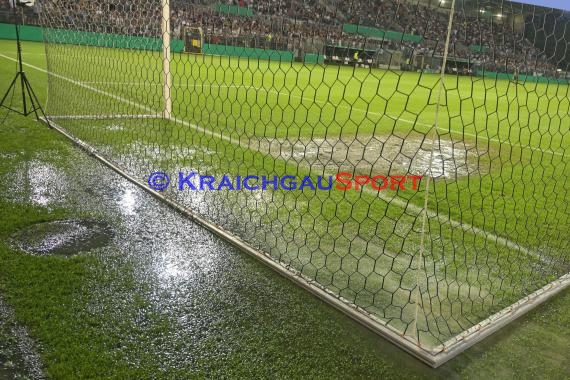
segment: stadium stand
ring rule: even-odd
[[[172,30],[175,38],[182,38],[185,26],[202,26],[206,43],[294,51],[297,58],[309,53],[340,57],[337,62],[346,62],[345,57],[351,58],[355,50],[366,51],[365,57],[378,64],[384,63],[380,57],[401,54],[402,68],[413,70],[439,67],[444,50],[449,10],[429,8],[421,4],[402,0],[351,0],[347,1],[295,0],[235,0],[222,2],[203,0],[171,0]],[[492,19],[467,14],[461,8],[455,12],[455,20],[450,43],[449,56],[457,65],[450,65],[450,72],[471,74],[475,66],[491,71],[556,76],[556,66],[548,62],[544,54],[520,33],[515,32],[510,26]],[[78,30],[157,37],[160,33],[160,15],[156,14],[156,23],[148,24],[149,14],[123,21],[121,7],[136,7],[138,0],[119,3],[107,0],[97,1],[67,1],[66,12],[61,14],[61,25],[74,25]],[[418,37],[419,42],[346,32],[343,27],[347,23]],[[24,24],[38,24],[38,9],[25,9]],[[9,22],[10,0],[1,0],[0,21]],[[250,10],[248,12],[230,11],[220,5]]]

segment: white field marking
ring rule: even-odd
[[[280,91],[249,85],[241,85],[211,84],[207,85],[201,84],[193,84],[175,83],[172,87],[195,88],[200,87],[241,88],[257,90],[275,94],[279,96],[287,96],[298,99],[311,101],[318,104],[323,105],[330,104],[336,108],[345,109],[345,110],[361,112],[367,115],[371,115],[385,117],[397,122],[401,122],[412,125],[417,125],[425,127],[432,127],[432,125],[418,121],[414,121],[384,113],[380,113],[356,107],[350,107],[343,104],[336,105],[329,101],[325,101],[313,98],[296,95],[285,91]],[[551,150],[528,146],[513,142],[502,141],[499,139],[487,137],[467,132],[453,131],[443,127],[438,126],[437,130],[455,134],[468,136],[473,138],[486,140],[502,144],[519,147],[523,149],[527,149],[538,152],[551,154],[557,156],[564,157],[566,153]],[[140,86],[162,86],[162,84],[155,83],[133,82],[81,82],[87,84],[127,85]],[[483,99],[486,97],[478,97],[477,98]]]
[[[544,260],[540,254],[498,235],[488,232],[464,222],[455,221],[448,217],[441,215],[434,211],[428,210],[428,218],[435,218],[443,224],[447,223],[466,232],[470,232],[485,239],[507,247],[524,253],[540,260]],[[26,66],[76,85],[87,89],[97,93],[136,107],[151,113],[157,113],[152,108],[134,101],[112,94],[84,84],[80,82],[55,73],[51,73],[44,69],[27,63],[22,63]],[[179,124],[193,129],[206,135],[226,141],[239,146],[243,148],[258,151],[255,147],[250,144],[245,145],[241,141],[241,139],[237,140],[205,128],[175,117],[170,117],[169,120]],[[411,210],[418,215],[423,211],[423,208],[410,203],[398,198],[394,194],[391,198],[383,192],[366,187],[362,187],[365,191],[377,196],[388,203],[393,203],[401,207],[405,210]],[[13,61],[17,60],[0,53],[0,57]],[[336,172],[326,172],[325,175],[336,175]]]
[[[471,96],[464,98],[460,98],[461,100],[472,99],[484,100],[489,99],[509,97],[509,94],[505,92],[497,93],[487,96]],[[353,78],[355,74],[351,71],[349,72],[338,72],[337,75],[338,78]],[[63,58],[72,60],[76,57],[65,54],[49,53],[53,56],[59,56]],[[110,60],[115,61],[116,59],[112,57],[101,57],[92,57],[96,60]],[[201,85],[190,85],[181,83],[176,86],[183,87],[192,87],[203,86]],[[40,55],[44,57],[45,53],[23,53],[21,54],[36,55]],[[234,87],[231,85],[220,85],[217,87]],[[458,88],[450,88],[449,91],[458,91]],[[488,90],[495,89],[498,87],[490,87],[484,89]],[[110,82],[107,84],[118,84],[122,82]],[[215,55],[211,56],[218,57],[224,57],[226,56]],[[372,76],[376,79],[381,79],[382,77]],[[477,81],[478,82],[485,80],[485,78],[482,78]],[[256,88],[251,86],[243,86],[245,87],[249,87]],[[363,84],[367,83],[365,80]],[[344,67],[343,65],[338,67]],[[540,96],[545,94],[539,94]],[[161,86],[163,84],[158,84]],[[310,100],[312,98],[307,98]]]
[[[262,87],[251,86],[247,85],[220,85],[212,84],[209,87],[236,88],[243,88],[256,90],[276,94],[280,96],[287,96],[298,99],[311,101],[315,103],[323,105],[330,104],[336,108],[365,113],[367,115],[371,115],[383,117],[384,116],[392,120],[406,123],[412,125],[418,125],[426,127],[433,127],[429,124],[420,122],[389,115],[390,114],[380,113],[355,107],[350,107],[343,104],[335,105],[334,103],[313,98],[296,95],[287,92],[270,89],[268,90]],[[495,142],[501,144],[505,144],[535,151],[543,153],[547,153],[558,156],[564,157],[566,153],[551,150],[528,146],[517,143],[506,142],[495,138],[491,138],[466,132],[453,131],[443,127],[438,127],[436,129],[450,133],[460,134],[471,137]],[[208,87],[203,85],[204,84],[188,85],[180,84],[180,87]]]
[[[79,83],[90,85],[88,84],[94,84],[115,85],[123,85],[142,86],[162,86],[162,84],[160,83],[137,82],[122,82],[102,81],[84,81]]]
[[[135,119],[140,118],[162,118],[162,115],[158,114],[147,114],[149,115],[141,114],[115,114],[111,115],[60,115],[50,116],[49,118],[54,120],[63,119],[68,119],[77,120],[81,119],[88,120],[104,120],[122,118],[122,119],[135,118]]]
[[[189,84],[178,83],[173,86],[186,87],[210,87],[233,88],[240,88],[253,89],[259,91],[263,91],[281,96],[287,96],[303,100],[308,100],[323,105],[330,104],[337,108],[345,109],[382,117],[384,116],[394,121],[398,121],[413,125],[418,125],[426,127],[431,127],[432,125],[417,121],[415,122],[411,120],[371,111],[364,109],[342,105],[334,105],[333,103],[312,98],[296,95],[286,92],[271,89],[267,90],[266,88],[249,85],[227,85],[221,84],[219,85]],[[524,145],[517,143],[508,142],[508,145],[543,153],[548,153],[556,156],[565,157],[565,152],[553,151],[549,149],[543,149]],[[161,86],[161,84],[148,83],[142,82],[82,82],[78,81],[74,84],[99,84],[122,85],[136,85]],[[482,136],[466,132],[451,131],[447,128],[439,127],[436,129],[451,133],[462,134],[470,137],[483,139],[501,144],[506,143],[498,139]],[[91,90],[97,90],[97,92],[113,97],[118,100],[115,95],[107,93],[89,86],[84,86]],[[14,60],[13,58],[3,55],[4,58]],[[132,100],[124,99],[132,105]],[[63,79],[67,79],[60,76],[57,76]]]
[[[303,100],[308,100],[323,105],[330,104],[337,108],[360,112],[370,115],[385,117],[396,122],[401,122],[412,125],[417,125],[427,127],[431,127],[432,125],[418,121],[414,121],[399,117],[390,115],[386,113],[380,113],[356,107],[350,107],[343,104],[337,105],[329,101],[325,101],[313,98],[296,95],[283,91],[278,91],[271,89],[268,90],[262,87],[239,85],[211,85],[208,87],[234,88],[240,88],[253,89],[258,91],[262,91],[275,94],[279,96],[286,96]],[[487,137],[467,132],[454,131],[443,127],[438,126],[437,129],[448,133],[468,136],[473,138],[486,140],[499,143],[543,153],[547,153],[557,156],[564,157],[566,153],[541,148],[533,147],[514,142],[502,141],[499,139]],[[157,83],[133,82],[80,82],[84,84],[130,85],[135,86],[163,86]],[[174,84],[173,87],[207,87],[202,84]]]
[[[201,84],[193,84],[175,83],[172,87],[198,88],[196,87],[240,88],[251,89],[264,92],[303,100],[307,100],[322,105],[330,104],[334,107],[351,111],[361,112],[367,115],[371,115],[385,117],[397,122],[401,122],[412,125],[417,125],[427,127],[432,127],[432,125],[425,123],[406,119],[384,113],[380,113],[356,107],[352,107],[342,104],[336,105],[329,101],[325,101],[314,98],[296,95],[285,91],[279,91],[251,85],[241,85],[211,84],[207,85]],[[437,129],[441,131],[468,136],[473,138],[486,140],[502,144],[519,147],[523,149],[527,149],[538,152],[551,154],[557,156],[564,157],[566,153],[524,145],[514,142],[506,142],[499,139],[487,137],[467,132],[451,131],[453,130],[438,126]],[[140,86],[162,86],[162,84],[156,83],[134,82],[79,82],[85,84],[127,85]],[[485,97],[475,97],[479,99],[485,99]]]

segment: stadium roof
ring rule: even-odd
[[[513,0],[520,2],[528,4],[536,5],[542,7],[558,9],[563,10],[570,13],[570,2],[567,1],[569,0]]]
[[[499,14],[544,13],[548,13],[552,12],[552,8],[559,9],[563,12],[570,13],[566,10],[558,8],[566,1],[570,4],[569,0],[522,0],[518,1],[502,0],[455,0],[456,9],[462,9],[466,11],[478,12],[484,10],[493,14]],[[422,4],[433,8],[437,7],[442,10],[450,8],[452,0],[406,0],[415,4]],[[569,4],[564,8],[570,8]]]
[[[479,13],[482,11],[487,12],[492,15],[496,15],[500,14],[504,15],[513,14],[527,14],[548,13],[552,13],[552,7],[548,7],[526,3],[529,1],[537,3],[545,2],[540,0],[522,0],[518,1],[504,0],[455,0],[456,9],[460,9],[466,12]],[[438,8],[443,11],[450,8],[453,0],[406,0],[409,2],[415,4],[423,4],[432,8]],[[570,13],[561,9],[561,12]]]
[[[552,12],[552,7],[548,7],[526,3],[525,0],[520,1],[500,0],[456,0],[456,6],[475,11],[479,11],[484,10],[496,14],[500,13],[502,14],[547,13]],[[565,12],[562,9],[561,12]]]

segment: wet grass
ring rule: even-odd
[[[176,55],[173,62],[175,116],[232,140],[233,144],[194,130],[194,126],[175,124],[164,125],[153,120],[130,122],[118,119],[105,122],[61,122],[87,141],[127,152],[131,143],[136,142],[159,147],[205,145],[229,162],[233,160],[252,169],[259,169],[257,162],[270,160],[263,151],[260,156],[255,150],[257,143],[282,138],[307,144],[310,139],[324,138],[343,143],[395,136],[400,140],[425,139],[429,149],[431,136],[425,136],[433,120],[434,93],[437,89],[437,76],[355,69],[344,67],[327,67],[272,63],[224,58]],[[516,243],[560,255],[559,237],[570,228],[561,208],[562,188],[569,175],[563,156],[570,142],[560,123],[566,121],[570,105],[569,86],[560,84],[515,83],[476,78],[448,77],[439,135],[442,140],[454,145],[464,142],[473,143],[470,153],[478,171],[469,176],[436,179],[429,202],[430,209],[442,215],[510,239]],[[50,54],[55,55],[51,69],[63,76],[53,78],[55,91],[51,95],[50,113],[58,115],[84,115],[95,109],[100,112],[128,114],[152,113],[161,110],[160,72],[156,53],[148,52],[134,53],[121,50],[50,44]],[[318,174],[322,165],[314,160],[288,160],[288,168]],[[29,61],[43,67],[41,45],[31,45]],[[371,159],[361,151],[359,157],[346,156],[345,162],[328,164],[352,166],[354,162]],[[398,195],[419,207],[423,206],[423,195],[413,196],[403,193]],[[363,120],[352,113],[360,101],[369,107]],[[395,165],[384,171],[405,173],[412,168]],[[114,123],[124,126],[123,131],[110,131],[101,127]],[[302,93],[280,99],[280,90]],[[541,228],[527,228],[528,219],[537,221]],[[303,113],[300,108],[318,107],[320,112]],[[243,88],[247,92],[230,94],[220,91]],[[404,122],[406,111],[416,116],[411,122]],[[225,170],[219,163],[210,163],[214,170]],[[323,124],[323,128],[311,124],[312,117]],[[251,111],[262,107],[263,118]],[[317,94],[332,108],[327,111]],[[285,117],[284,107],[295,107]],[[178,165],[181,157],[169,157]],[[375,127],[368,131],[365,122],[369,122]],[[395,119],[386,124],[386,114]],[[137,156],[151,153],[132,151]],[[354,209],[365,213],[367,206]],[[267,94],[270,90],[276,92],[271,99]],[[278,154],[274,161],[286,160]],[[384,105],[374,103],[376,99],[384,101]],[[512,226],[526,226],[521,231]],[[89,65],[87,70],[77,62]],[[452,165],[453,156],[445,165]],[[396,161],[406,158],[399,154]],[[195,113],[207,115],[207,120]],[[444,121],[453,124],[445,128]],[[245,142],[246,147],[234,145]],[[347,200],[352,208],[354,200]]]
[[[415,272],[407,270],[415,264],[412,253],[419,245],[419,229],[417,215],[405,215],[402,207],[390,205],[389,201],[367,193],[330,191],[320,196],[311,191],[293,191],[239,192],[235,191],[201,192],[171,190],[168,195],[189,206],[272,255],[281,262],[294,267],[307,276],[314,278],[331,290],[382,318],[389,320],[394,327],[405,330],[413,318],[414,308],[408,301],[416,283]],[[531,289],[555,278],[555,274],[536,273],[535,268],[542,264],[538,258],[492,242],[480,236],[474,236],[472,244],[482,253],[465,246],[439,247],[433,260],[445,264],[427,268],[431,279],[426,286],[432,294],[439,294],[430,304],[437,316],[448,320],[434,332],[439,340],[444,340],[522,297]],[[157,167],[174,175],[182,166],[188,171],[193,169],[220,177],[227,172],[244,176],[253,172],[278,174],[295,173],[299,176],[312,174],[282,160],[268,160],[260,153],[237,148],[230,144],[210,141],[203,144],[194,142],[190,151],[181,146],[156,144],[146,139],[134,140],[135,146],[106,145],[106,132],[94,137],[88,132],[95,124],[87,122],[84,126],[88,138],[102,151],[122,164],[128,171],[143,178]],[[451,240],[454,231],[449,226],[432,219],[431,223],[440,240]],[[514,271],[516,266],[516,276],[498,278],[502,267]],[[126,122],[121,122],[125,136],[133,131]],[[461,316],[451,310],[459,305],[463,307]],[[75,127],[74,131],[82,138],[84,129]],[[95,123],[100,130],[105,130],[104,123]],[[353,204],[361,204],[360,210],[353,210]],[[428,247],[436,246],[437,242],[428,241]],[[518,255],[516,265],[509,260]],[[232,160],[219,159],[231,154]],[[153,160],[145,161],[140,158],[151,156]],[[454,255],[462,257],[461,261],[453,260]],[[121,142],[134,141],[125,137]],[[214,152],[225,152],[224,156]]]
[[[404,134],[415,131],[425,134],[434,122],[439,92],[439,75],[406,73],[396,71],[357,69],[334,65],[326,66],[221,57],[174,54],[171,69],[173,76],[173,106],[175,116],[237,139],[244,135],[270,138],[363,137],[393,132]],[[502,80],[448,76],[442,99],[444,106],[440,110],[439,128],[442,133],[451,133],[465,138],[526,145],[539,149],[554,149],[561,153],[568,141],[562,141],[561,121],[570,110],[569,85],[557,83],[515,83]],[[127,51],[116,49],[51,44],[47,49],[58,59],[51,62],[53,71],[89,87],[123,97],[157,111],[162,108],[162,82],[159,53]],[[74,85],[62,77],[55,79],[63,90],[56,95],[63,101],[52,104],[54,115],[87,115],[91,101],[102,102],[92,91],[81,96],[90,99],[87,104],[66,90]],[[109,112],[115,106],[117,98],[105,100]],[[132,103],[132,109],[144,114],[144,108]]]
[[[429,219],[430,238],[426,243],[424,300],[435,314],[419,326],[430,324],[436,339],[444,340],[567,271],[568,258],[563,237],[569,228],[560,185],[567,182],[568,170],[560,154],[567,146],[567,135],[558,130],[568,110],[568,86],[449,77],[447,84],[446,103],[438,133],[451,144],[472,143],[477,174],[433,181],[428,206],[435,213]],[[381,140],[387,133],[402,139],[424,139],[433,116],[438,76],[317,66],[311,70],[301,65],[176,55],[173,66],[175,115],[224,136],[226,140],[194,130],[192,126],[153,120],[61,121],[61,124],[143,178],[157,168],[174,174],[184,166],[210,175],[258,173],[312,175],[335,169],[311,160],[276,157],[252,146],[250,140],[285,138],[306,143],[308,138],[366,139],[373,135]],[[191,206],[324,285],[330,289],[405,330],[413,316],[412,293],[417,282],[414,259],[420,244],[421,216],[424,186],[417,191],[379,197],[375,192],[273,192],[246,194],[222,192],[197,196],[173,192],[169,195]],[[89,114],[95,109],[116,113],[152,113],[160,109],[160,79],[155,52],[133,53],[119,50],[53,45],[49,54],[60,54],[51,69],[82,85],[58,77],[49,112],[61,115]],[[31,62],[44,68],[39,50],[30,49]],[[497,236],[509,239],[515,247],[496,242]],[[462,221],[466,229],[461,231],[448,220]],[[344,164],[349,166],[356,157],[347,157]],[[89,64],[89,70],[75,63]],[[144,80],[129,83],[131,77]],[[484,233],[474,233],[472,225]],[[437,319],[448,321],[435,325]]]
[[[405,331],[413,319],[414,309],[409,300],[417,280],[414,272],[408,269],[414,265],[413,255],[420,243],[420,220],[417,213],[374,193],[329,191],[318,194],[313,191],[221,192],[177,192],[173,183],[169,195],[236,233],[284,263],[292,266],[337,293]],[[467,231],[458,239],[457,227],[433,217],[429,221],[432,240],[427,241],[427,251],[434,254],[427,259],[426,267],[430,278],[424,288],[433,296],[429,302],[435,315],[420,324],[424,329],[429,322],[437,339],[443,341],[565,272],[564,259],[552,262],[546,270],[538,254],[528,253]],[[293,160],[268,159],[266,154],[224,142],[184,132],[186,144],[180,144],[179,130],[173,123],[163,122],[141,131],[138,121],[113,121],[120,130],[112,130],[108,121],[74,123],[68,127],[79,137],[93,144],[132,173],[143,179],[154,170],[160,169],[174,175],[182,168],[220,177],[228,173],[244,176],[253,173],[311,175],[311,165],[304,166]],[[563,222],[550,230],[546,227],[554,221],[542,221],[541,226],[548,232],[534,234],[510,230],[516,223],[498,224],[493,213],[483,212],[500,208],[506,214],[529,220],[505,193],[511,191],[487,178],[475,185],[479,192],[495,194],[494,186],[502,194],[479,200],[487,205],[482,209],[475,207],[476,197],[469,199],[471,209],[482,220],[474,225],[491,230],[505,228],[510,240],[533,246],[540,239],[562,233],[567,228]],[[419,206],[423,200],[423,192],[399,192],[398,197]],[[461,181],[442,203],[454,204],[452,196],[466,190],[461,183],[469,183],[468,178]],[[543,217],[550,214],[541,206],[535,211]],[[433,328],[435,318],[448,321]],[[520,192],[515,185],[509,185],[510,190]],[[543,189],[545,193],[554,187],[550,184]],[[551,197],[547,202],[556,203],[557,197]],[[458,240],[467,240],[467,244],[458,244]],[[463,214],[463,220],[469,219],[469,215]],[[556,239],[553,244],[565,244]],[[461,306],[461,314],[455,312]]]
[[[60,208],[32,205],[26,196],[19,203],[2,196],[0,202],[0,291],[7,303],[16,311],[17,321],[28,328],[32,336],[39,341],[46,376],[57,379],[98,378],[141,378],[172,377],[180,378],[309,377],[331,377],[340,372],[350,377],[371,377],[398,378],[404,374],[409,378],[419,378],[423,376],[420,370],[399,369],[397,364],[380,358],[377,338],[248,257],[241,255],[252,272],[239,278],[252,279],[257,290],[240,301],[250,302],[250,315],[236,315],[235,305],[226,304],[226,311],[217,305],[215,294],[220,292],[220,283],[210,284],[208,302],[216,307],[216,319],[227,322],[228,326],[208,338],[202,346],[185,352],[181,341],[180,353],[176,351],[176,341],[168,342],[168,336],[185,335],[160,311],[156,310],[154,289],[136,277],[134,263],[117,258],[104,260],[95,255],[80,255],[69,258],[30,256],[7,245],[7,238],[19,229],[35,223],[77,216],[101,217],[95,212],[86,213],[73,203]],[[75,160],[84,153],[74,150],[58,135],[34,121],[10,115],[0,130],[0,153],[15,155],[14,159],[0,161],[1,190],[4,195],[17,163],[45,152],[58,152],[58,158],[52,157],[53,163],[67,168],[66,158]],[[11,368],[19,354],[13,346],[17,338],[11,337],[9,331],[0,331],[0,337],[6,337],[0,353],[0,365]],[[163,357],[155,356],[151,346],[164,344],[178,356],[194,359],[190,362],[166,367]],[[410,359],[386,342],[380,347],[405,361]],[[260,295],[262,291],[270,293],[284,287],[288,292],[274,298],[270,294]],[[412,365],[419,369],[424,368],[412,360]],[[208,332],[207,326],[196,333]],[[183,342],[192,342],[190,338],[183,338]],[[269,304],[256,303],[260,299]],[[120,301],[118,311],[115,299]]]
[[[89,193],[83,192],[64,205],[38,205],[30,201],[25,188],[19,198],[7,193],[15,170],[22,167],[17,163],[41,159],[60,167],[76,181],[82,181],[76,164],[84,154],[73,150],[62,137],[34,121],[10,115],[0,128],[0,178],[0,291],[8,304],[14,308],[18,322],[29,328],[31,335],[39,341],[47,375],[53,378],[154,378],[158,377],[277,378],[481,378],[559,379],[570,377],[570,368],[564,354],[569,351],[570,295],[568,291],[459,357],[436,372],[429,369],[250,259],[226,247],[225,271],[232,277],[249,279],[226,298],[220,297],[234,284],[214,281],[205,290],[208,300],[197,305],[215,310],[217,318],[207,321],[196,332],[208,331],[217,326],[202,345],[195,347],[183,343],[194,341],[166,313],[157,311],[157,294],[151,283],[137,274],[142,264],[135,260],[124,260],[119,248],[111,248],[106,259],[94,254],[65,258],[28,256],[6,245],[6,238],[19,229],[34,223],[72,217],[102,217],[95,210],[87,211],[78,206],[89,199]],[[30,79],[39,93],[44,94],[44,77],[29,69]],[[247,273],[232,274],[231,257],[242,258]],[[10,65],[1,65],[0,78],[11,77]],[[4,349],[0,355],[0,362],[5,363],[10,350]],[[0,338],[10,334],[0,330]],[[180,358],[195,358],[191,362]]]

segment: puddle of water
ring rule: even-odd
[[[12,194],[13,201],[20,202],[24,199],[34,204],[42,206],[48,206],[65,202],[65,194],[67,193],[68,179],[64,171],[45,162],[36,159],[20,164],[15,172],[7,176],[3,180],[10,184],[8,186],[7,194]]]
[[[2,153],[4,152],[0,153],[0,158],[9,160],[13,159],[18,155],[15,153]]]
[[[147,144],[137,141],[130,144],[126,151],[129,152],[137,152],[139,156],[156,158],[173,159],[183,159],[193,157],[198,154],[211,156],[217,153],[204,146],[197,148],[185,145],[166,145],[166,146],[155,144]]]
[[[15,379],[17,375],[17,371],[12,367],[16,364],[11,363],[13,362],[8,362],[2,363],[0,360],[0,380],[8,380]]]
[[[438,137],[433,147],[434,155],[430,166],[430,161],[432,148],[431,140],[424,135],[418,133],[403,137],[392,135],[371,137],[363,141],[356,139],[346,141],[335,138],[290,141],[284,140],[262,141],[259,150],[275,157],[297,162],[301,165],[309,166],[314,170],[323,169],[327,170],[356,172],[366,174],[405,174],[430,175],[435,178],[454,178],[481,173],[481,169],[478,165],[478,159],[489,152],[477,148],[472,144],[462,141],[454,141]]]
[[[123,352],[128,362],[144,365],[141,358],[150,357],[154,363],[168,369],[193,368],[199,363],[240,354],[247,358],[258,358],[258,349],[274,346],[279,348],[280,356],[276,360],[294,361],[298,351],[288,353],[287,348],[293,346],[302,347],[306,333],[301,329],[316,330],[315,346],[328,347],[343,345],[356,350],[355,356],[377,358],[376,353],[361,344],[363,338],[376,342],[379,338],[359,330],[359,326],[316,301],[312,296],[277,276],[271,271],[176,213],[140,189],[107,170],[90,158],[78,156],[76,169],[68,172],[72,184],[64,189],[83,201],[73,206],[89,212],[103,212],[116,222],[117,237],[112,251],[100,250],[105,270],[114,271],[122,261],[132,264],[135,287],[110,286],[93,280],[85,286],[90,297],[92,310],[105,311],[101,317],[113,331],[133,343]],[[424,170],[431,154],[431,141],[427,142],[419,135],[405,138],[395,136],[375,137],[365,142],[353,141],[350,145],[338,140],[315,140],[306,145],[300,141],[289,143],[290,151],[270,142],[273,154],[323,165],[375,171],[385,173],[411,167]],[[71,220],[33,226],[19,233],[27,247],[36,248],[36,254],[63,253],[68,245],[80,243],[80,247],[68,250],[73,254],[79,251],[94,248],[89,242],[97,242],[99,238],[92,236],[93,230],[108,231],[107,225]],[[453,177],[464,170],[463,161],[476,171],[477,167],[472,165],[469,147],[464,144],[441,139],[437,141],[432,167],[441,166],[440,173],[432,168],[432,173]],[[155,154],[186,157],[195,153],[190,149],[146,147],[142,143],[123,155],[132,171],[143,176],[149,174]],[[173,192],[183,203],[195,206],[197,210],[213,210],[215,204],[224,205],[208,192]],[[237,207],[258,206],[263,213],[264,196],[270,196],[271,192],[251,192],[242,197],[235,197]],[[324,368],[346,355],[324,352],[308,346],[307,351],[320,353],[315,358]],[[392,346],[388,346],[389,358],[413,366],[417,364]],[[168,328],[157,329],[144,313],[156,313],[168,320]],[[144,306],[127,302],[140,292],[149,303]],[[220,206],[215,220],[231,220],[228,210]],[[250,235],[261,229],[251,222],[244,224]],[[139,153],[149,161],[135,161]],[[267,245],[275,246],[281,242],[268,240]],[[109,241],[112,236],[103,234],[100,239]],[[286,336],[281,343],[277,331]],[[175,168],[192,172],[192,167]],[[474,150],[473,157],[483,154]],[[290,241],[284,244],[290,247],[295,245]],[[339,335],[344,330],[351,334]],[[149,289],[147,294],[140,289]]]
[[[82,251],[86,251],[107,245],[110,241],[113,235],[108,223],[97,221],[67,220],[38,223],[21,230],[14,234],[12,238],[18,248],[35,255],[59,255],[70,256]]]
[[[44,378],[41,360],[38,351],[36,342],[29,335],[27,329],[16,322],[14,312],[4,301],[0,295],[0,380],[17,379],[42,379]]]

